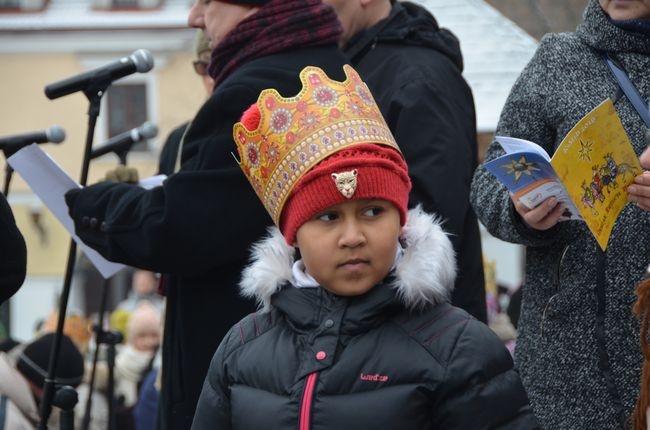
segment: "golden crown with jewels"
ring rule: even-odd
[[[279,226],[279,219],[283,208],[294,187],[311,168],[330,155],[356,144],[371,143],[389,146],[400,150],[368,88],[353,68],[345,64],[344,71],[347,79],[343,82],[333,81],[320,68],[309,66],[301,71],[302,90],[295,97],[283,98],[275,89],[267,89],[261,92],[257,104],[260,114],[259,126],[254,130],[248,130],[241,121],[234,125],[233,135],[240,158],[240,166],[275,223]]]

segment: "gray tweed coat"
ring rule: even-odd
[[[642,358],[638,341],[639,325],[630,310],[635,300],[634,286],[641,278],[650,260],[650,214],[632,205],[625,207],[614,227],[606,253],[601,253],[596,242],[584,224],[576,221],[564,222],[543,233],[527,228],[515,211],[506,189],[483,168],[478,168],[474,176],[470,199],[481,221],[490,233],[503,240],[526,245],[526,276],[516,352],[516,361],[535,412],[544,427],[552,430],[603,429],[621,428],[621,422],[629,416],[637,396]],[[584,21],[574,33],[552,34],[544,37],[535,55],[514,85],[500,118],[497,134],[522,138],[538,143],[551,154],[565,135],[580,118],[608,96],[616,99],[615,106],[638,155],[644,148],[644,124],[629,101],[617,93],[618,86],[596,50],[603,50],[613,54],[627,70],[631,79],[645,100],[650,99],[650,38],[647,34],[625,31],[611,23],[595,0],[590,0],[585,12]],[[504,153],[496,142],[491,144],[486,159],[490,160]]]

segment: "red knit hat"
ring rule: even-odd
[[[281,99],[277,93],[267,94],[270,90],[264,90],[256,103],[247,110],[233,132],[242,161],[240,165],[290,246],[294,243],[298,228],[317,213],[333,205],[353,199],[382,199],[390,202],[400,211],[401,225],[405,224],[409,193],[411,186],[406,163],[369,91],[352,68],[345,65],[347,80],[343,83],[329,80],[319,68],[307,67],[301,74],[304,87],[299,95],[291,99]]]
[[[360,144],[332,155],[319,163],[296,184],[283,208],[279,227],[288,243],[293,245],[298,228],[317,213],[331,206],[353,199],[381,199],[391,202],[400,212],[401,225],[405,225],[410,186],[411,186],[406,164],[400,154],[391,148],[373,144]],[[336,179],[338,175],[347,176],[343,180],[356,185],[344,189],[341,181]]]

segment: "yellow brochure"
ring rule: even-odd
[[[642,172],[638,159],[611,100],[608,98],[583,117],[564,138],[551,158],[541,146],[532,142],[511,137],[498,136],[494,137],[506,151],[504,155],[483,165],[507,186],[512,195],[529,208],[533,208],[549,197],[554,196],[565,205],[564,220],[584,220],[602,249],[605,250],[616,219],[627,202],[626,187],[632,183],[635,176]]]
[[[627,196],[626,187],[632,183],[635,176],[642,172],[638,159],[611,100],[608,98],[580,120],[566,136],[557,149],[551,160],[552,166],[602,249],[605,250],[614,224],[623,207],[627,204]]]

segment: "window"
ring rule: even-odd
[[[126,84],[113,84],[108,90],[106,94],[107,120],[107,135],[111,137],[140,126],[148,119],[147,92],[147,86],[143,83],[130,83]],[[147,140],[134,145],[131,150],[133,152],[145,152],[149,150]]]

